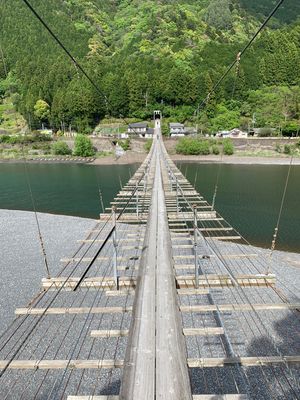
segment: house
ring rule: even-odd
[[[148,128],[146,133],[145,136],[141,136],[140,134],[140,138],[141,137],[152,139],[154,135],[154,131],[156,131],[152,128]]]
[[[222,130],[224,131],[218,131],[216,134],[217,137],[223,137],[227,138],[225,137],[230,137],[230,131],[226,130]]]
[[[133,134],[137,135],[141,138],[148,138],[152,139],[154,134],[154,129],[148,127],[148,123],[143,122],[141,123],[134,123],[129,125],[128,128],[128,134]]]
[[[216,135],[217,137],[230,138],[246,138],[248,137],[248,133],[236,128],[229,131],[226,130],[217,132]]]
[[[128,129],[128,133],[131,134],[138,134],[139,136],[142,135],[146,135],[148,128],[148,123],[144,122],[138,122],[140,123],[135,123],[129,124]]]
[[[243,131],[239,129],[232,129],[230,132],[230,137],[235,138],[246,138],[248,137],[248,133]]]
[[[185,127],[184,133],[186,136],[189,135],[193,136],[197,135],[197,128],[193,127]]]
[[[169,127],[170,136],[174,137],[179,136],[184,136],[185,134],[185,128],[184,124],[176,123],[171,123],[170,122]]]

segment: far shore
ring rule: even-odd
[[[291,156],[276,156],[246,155],[236,154],[229,156],[213,155],[201,156],[191,155],[171,154],[170,156],[173,161],[178,163],[198,163],[203,164],[218,163],[229,164],[252,165],[289,165],[291,160]],[[143,162],[146,156],[146,153],[140,152],[140,153],[133,151],[128,151],[123,155],[117,158],[113,155],[104,156],[99,158],[83,158],[71,159],[54,156],[48,159],[44,157],[25,160],[29,163],[44,164],[66,163],[70,164],[74,163],[78,164],[101,165],[120,165],[139,164]],[[24,159],[13,158],[7,159],[0,159],[0,163],[20,163],[24,162]],[[294,157],[292,163],[294,165],[300,165],[300,157]]]
[[[282,156],[275,157],[267,156],[269,157],[257,156],[243,156],[239,155],[225,156],[224,157],[211,155],[209,156],[186,156],[178,154],[169,156],[174,162],[191,163],[200,163],[204,164],[209,163],[237,164],[254,165],[289,165],[291,158]],[[127,152],[126,154],[122,156],[117,159],[112,156],[110,156],[97,159],[90,164],[97,165],[123,165],[144,162],[145,154],[131,152]],[[293,158],[293,165],[300,165],[300,158]]]

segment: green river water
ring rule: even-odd
[[[27,175],[24,164],[18,163],[0,164],[0,209],[33,210],[27,176],[30,182],[36,209],[42,212],[70,215],[92,218],[96,218],[101,210],[99,198],[99,187],[103,194],[103,200],[106,207],[120,189],[120,180],[124,185],[138,167],[138,164],[127,166],[96,166],[76,164],[27,164]],[[280,206],[281,199],[288,167],[279,165],[222,165],[216,200],[216,209],[225,218],[244,236],[253,244],[266,247],[270,245]],[[300,166],[293,166],[291,174],[279,232],[278,249],[300,252]],[[179,164],[178,166],[200,193],[210,202],[213,196],[218,168],[216,164]]]

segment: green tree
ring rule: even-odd
[[[223,154],[228,155],[233,155],[234,153],[234,146],[231,139],[224,139],[223,142]]]
[[[41,99],[39,99],[34,106],[34,114],[36,118],[42,122],[47,122],[50,115],[50,108],[49,104],[45,101]]]
[[[53,143],[51,147],[52,153],[55,155],[69,155],[73,153],[69,147],[66,142],[62,141],[58,141],[54,143]]]
[[[78,134],[75,139],[75,145],[73,153],[74,156],[86,157],[90,157],[95,155],[95,151],[92,144],[91,140],[86,136],[81,134]]]
[[[233,24],[233,20],[230,8],[230,4],[229,0],[214,0],[210,2],[205,15],[205,19],[208,25],[212,26],[218,29],[223,29],[227,30],[231,29]]]
[[[211,119],[210,124],[211,122],[211,130],[212,132],[216,132],[220,130],[230,130],[234,128],[238,128],[240,124],[240,112],[237,110],[228,110],[226,106],[222,104],[217,106],[216,112],[216,116],[215,117]]]

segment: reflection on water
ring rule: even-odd
[[[288,166],[276,165],[236,165],[222,164],[215,206],[216,210],[236,228],[252,244],[269,247],[271,243],[278,216],[281,201],[288,170]],[[292,168],[278,236],[278,249],[282,249],[300,252],[300,166],[292,166]],[[211,203],[217,179],[217,175],[219,166],[215,164],[177,164],[182,171],[201,194]]]
[[[120,189],[121,182],[125,184],[138,167],[138,164],[127,166],[96,166],[76,164],[27,164],[28,173],[37,210],[43,212],[93,218],[98,218],[100,212],[102,212],[99,194],[99,188],[103,196],[104,207],[109,207],[109,203]],[[24,164],[0,164],[0,208],[5,209],[32,210],[32,204],[27,182]]]
[[[288,167],[284,166],[252,165],[222,165],[215,206],[217,210],[225,218],[244,236],[253,244],[269,247],[271,242],[276,222]],[[101,189],[105,207],[109,207],[109,203],[120,189],[120,180],[124,185],[137,168],[138,164],[127,166],[97,166],[74,164],[27,164],[28,171],[37,211],[93,218],[97,218],[101,209],[99,198],[99,189]],[[293,166],[278,238],[278,248],[300,252],[300,208],[299,204],[300,194],[300,166]],[[9,209],[32,210],[32,205],[23,164],[0,164],[0,208]],[[178,166],[200,193],[211,203],[213,196],[218,168],[216,164],[179,164]]]

